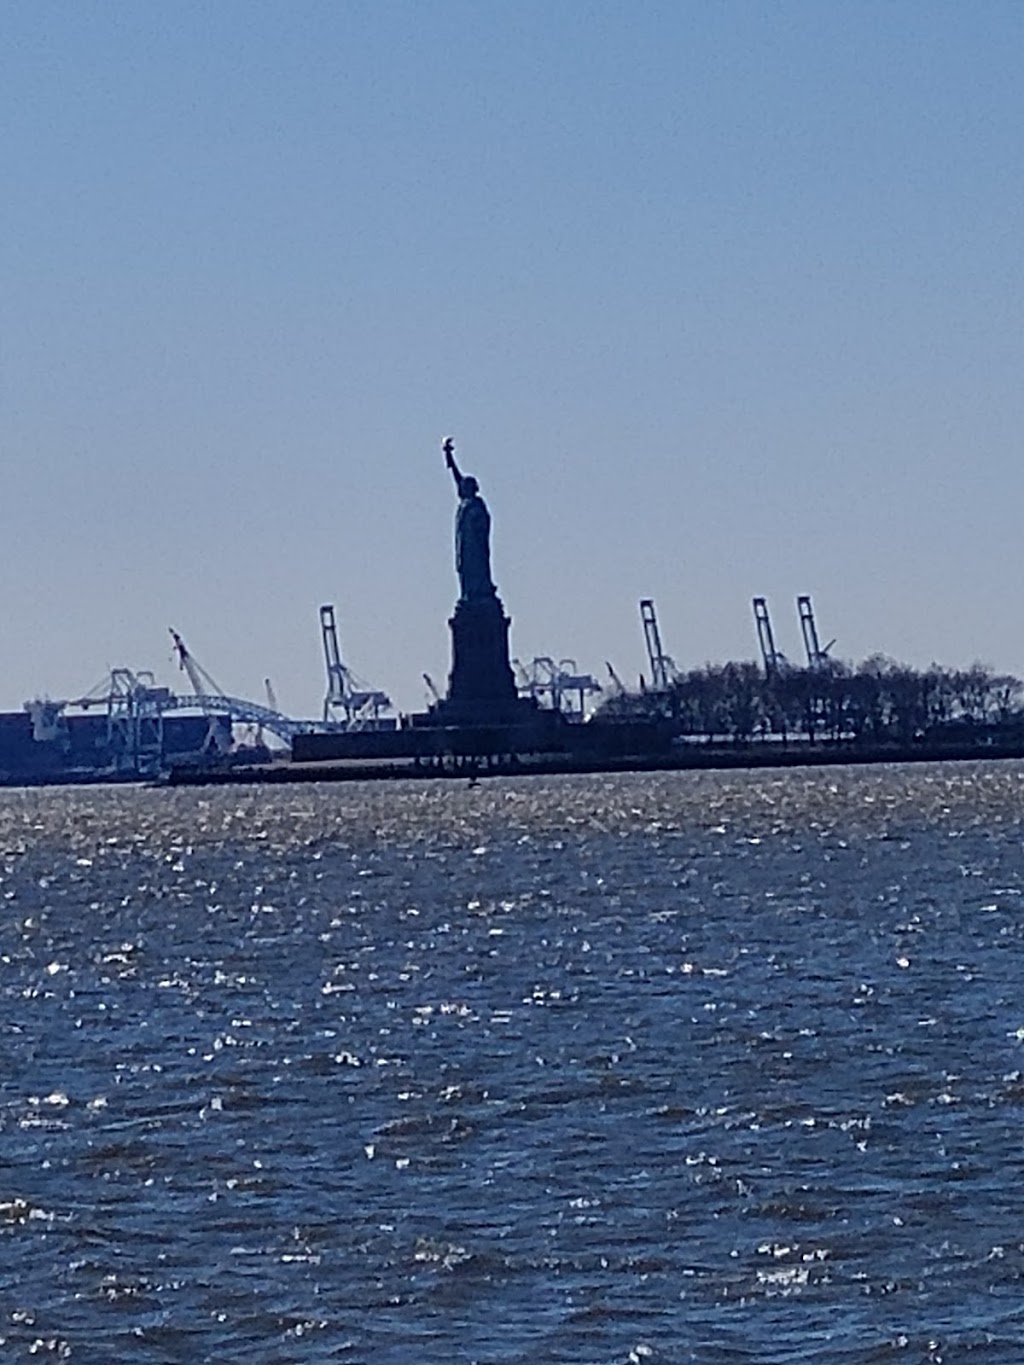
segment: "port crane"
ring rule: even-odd
[[[650,669],[651,691],[666,692],[678,673],[673,660],[663,652],[659,628],[653,599],[640,599],[640,611]]]
[[[115,771],[143,775],[160,771],[164,757],[164,721],[166,713],[186,709],[202,709],[210,724],[206,745],[222,750],[230,745],[230,727],[216,726],[215,714],[224,714],[230,719],[249,719],[244,713],[250,704],[224,697],[178,695],[165,686],[157,685],[153,672],[116,666],[103,681],[83,696],[55,701],[38,699],[24,704],[32,722],[34,739],[62,742],[67,730],[64,713],[67,708],[84,711],[102,708],[106,711],[108,748]]]
[[[134,671],[124,667],[117,667],[99,684],[83,696],[62,700],[36,699],[24,704],[31,721],[33,740],[63,743],[67,735],[67,723],[64,712],[68,708],[85,711],[100,707],[107,711],[107,744],[115,771],[150,775],[159,770],[163,759],[163,717],[165,711],[174,707],[176,699],[168,688],[157,685],[153,673],[147,670]]]
[[[765,597],[754,597],[752,601],[755,622],[766,678],[773,678],[788,668],[788,661],[783,653],[777,649],[767,603]]]
[[[581,673],[574,659],[566,658],[556,661],[550,656],[539,656],[534,658],[527,669],[517,658],[512,663],[516,676],[518,693],[554,710],[562,711],[568,715],[582,717],[586,708],[586,697],[603,690],[593,675]]]
[[[797,599],[797,605],[804,645],[807,656],[809,670],[819,669],[830,663],[830,650],[835,643],[834,639],[824,646],[820,644],[811,598],[809,595],[799,595]]]
[[[535,698],[533,673],[517,658],[513,658],[510,663],[514,673],[517,692],[520,697]]]
[[[611,662],[605,661],[605,667],[608,674],[613,691],[612,695],[619,696],[625,695],[627,690],[625,686]]]
[[[164,721],[168,713],[199,709],[207,719],[208,731],[205,749],[223,753],[231,747],[234,722],[266,729],[287,743],[297,734],[317,729],[316,722],[295,720],[278,711],[272,688],[267,681],[269,707],[226,695],[195,659],[179,633],[170,631],[179,665],[188,678],[192,693],[178,693],[157,683],[152,671],[115,667],[98,685],[82,696],[60,700],[38,699],[25,703],[35,741],[65,742],[67,734],[66,710],[106,710],[107,744],[115,771],[143,775],[159,772],[164,762]]]
[[[153,674],[147,671],[136,673],[126,668],[115,668],[111,670],[107,706],[108,740],[116,769],[141,773],[154,772],[160,767],[163,756],[163,712],[172,698],[169,689],[157,686]]]
[[[559,661],[557,673],[554,680],[557,691],[556,706],[582,718],[586,708],[586,698],[603,690],[600,683],[590,674],[580,672],[574,659],[566,658]]]
[[[199,709],[210,718],[212,743],[223,751],[227,742],[220,728],[214,725],[215,716],[227,716],[230,721],[262,727],[288,743],[297,733],[304,733],[314,728],[311,722],[294,720],[269,707],[225,694],[216,682],[194,657],[177,631],[171,627],[170,631],[180,669],[185,673],[193,690],[192,695],[173,695],[165,709]]]
[[[374,726],[378,722],[381,711],[390,710],[392,705],[390,698],[382,691],[367,688],[359,684],[341,657],[334,606],[327,603],[320,608],[320,621],[327,676],[327,688],[323,705],[323,721],[337,720],[340,711],[346,727],[356,729]]]

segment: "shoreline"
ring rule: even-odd
[[[947,763],[994,760],[1024,760],[1024,742],[1016,744],[890,745],[851,747],[805,744],[801,746],[694,746],[690,752],[616,758],[542,754],[489,761],[466,758],[427,763],[413,758],[371,761],[341,760],[301,763],[292,762],[217,770],[173,768],[156,785],[191,786],[262,784],[294,784],[410,780],[483,780],[491,777],[558,776],[664,772],[682,772],[808,768],[932,762]]]

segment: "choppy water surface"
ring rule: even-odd
[[[151,1361],[810,1362],[1015,1362],[1024,1356],[1023,767],[1016,764],[770,773],[185,791],[101,789],[0,793],[0,1358]]]

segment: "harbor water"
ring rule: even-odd
[[[61,788],[0,793],[0,1360],[108,1362],[580,1362],[588,1365],[1010,1363],[1024,1358],[1024,765],[967,764],[859,769],[203,789]]]

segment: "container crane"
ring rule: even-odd
[[[210,720],[210,743],[220,751],[225,751],[230,745],[230,725],[234,722],[262,726],[288,743],[296,733],[303,733],[315,728],[312,722],[295,720],[282,714],[275,709],[225,694],[207,671],[201,666],[188,649],[179,633],[170,629],[179,666],[189,679],[194,694],[172,697],[167,709],[199,708]],[[216,724],[217,717],[228,717],[228,727]]]
[[[640,610],[650,669],[651,685],[654,691],[667,691],[677,672],[674,661],[663,653],[659,629],[653,599],[640,599]]]
[[[625,695],[627,690],[621,679],[611,663],[606,660],[605,665],[613,690],[613,695],[618,696]]]
[[[174,707],[177,699],[167,687],[157,685],[152,671],[115,667],[103,681],[83,696],[61,700],[37,699],[25,703],[24,708],[31,720],[33,740],[67,745],[68,727],[65,711],[69,708],[84,711],[105,708],[107,721],[106,741],[112,768],[118,772],[145,775],[159,771],[164,755],[163,713]]]
[[[211,705],[212,698],[224,698],[224,692],[215,681],[195,660],[179,633],[169,627],[180,669],[187,675],[195,698],[208,721],[207,739],[203,750],[214,749],[219,753],[225,753],[231,746],[230,726],[226,733],[223,726],[217,724],[216,711]]]
[[[343,715],[347,728],[372,728],[379,724],[380,711],[391,710],[392,702],[384,692],[359,685],[350,670],[342,661],[337,630],[334,605],[326,604],[320,607],[320,620],[327,675],[327,687],[323,707],[323,719],[325,723],[338,718],[338,711]]]
[[[512,658],[511,663],[519,696],[533,696],[533,680],[530,672],[518,658]]]
[[[756,627],[766,678],[773,678],[788,667],[788,662],[784,655],[776,648],[767,602],[764,597],[753,597],[753,609]]]
[[[224,692],[208,672],[199,665],[188,649],[183,639],[177,631],[170,627],[172,638],[180,669],[185,672],[197,698],[224,696]]]
[[[566,657],[557,662],[550,656],[538,656],[533,659],[527,669],[518,659],[512,661],[520,696],[527,697],[552,710],[557,710],[574,717],[582,717],[586,707],[586,696],[602,690],[600,685],[591,675],[579,673],[575,660]]]
[[[568,710],[572,714],[582,718],[585,712],[587,696],[602,692],[601,686],[592,675],[579,673],[575,660],[567,658],[559,661],[555,681],[557,688],[556,709]]]
[[[531,698],[542,704],[546,696],[551,709],[558,709],[559,701],[557,678],[558,669],[553,658],[549,656],[537,656],[531,662],[529,668],[521,670],[524,680],[522,690]]]
[[[799,595],[797,599],[797,605],[804,645],[807,656],[809,670],[819,669],[831,662],[829,652],[835,643],[834,639],[822,647],[820,643],[811,599],[810,595]]]

